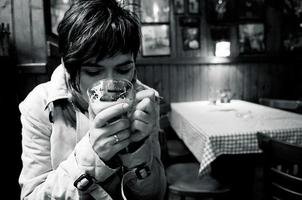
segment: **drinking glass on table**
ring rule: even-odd
[[[209,103],[215,105],[216,105],[217,102],[219,98],[219,90],[215,89],[216,88],[210,88],[209,95]]]
[[[108,107],[119,103],[127,103],[129,104],[130,108],[127,114],[125,115],[120,116],[120,118],[127,118],[131,117],[134,105],[135,99],[135,90],[132,83],[129,81],[125,79],[103,79],[96,82],[89,88],[88,87],[87,93],[89,100],[89,104],[93,113],[96,115],[98,113]],[[123,152],[125,153],[129,151],[127,147]],[[113,121],[117,120],[117,118],[113,118],[109,123]]]

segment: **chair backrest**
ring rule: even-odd
[[[292,144],[282,141],[277,140],[262,133],[257,133],[257,137],[259,146],[262,150],[264,154],[265,162],[264,170],[265,190],[267,194],[267,199],[296,200],[302,199],[302,146]]]
[[[265,105],[270,107],[277,108],[285,110],[294,112],[298,112],[298,114],[301,110],[302,105],[302,101],[298,100],[291,100],[279,99],[263,98],[259,98],[259,104]]]

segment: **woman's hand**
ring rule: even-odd
[[[136,102],[138,102],[135,107],[134,110],[131,121],[131,133],[132,131],[130,138],[131,142],[137,142],[142,140],[148,136],[149,136],[153,129],[156,125],[157,116],[156,115],[156,110],[155,93],[152,89],[148,89],[136,93]]]
[[[100,112],[93,118],[92,118],[89,135],[89,139],[93,149],[103,161],[108,161],[117,153],[121,150],[128,146],[130,142],[130,137],[129,139],[130,133],[130,123],[129,119],[125,118],[121,118],[111,123],[107,123],[110,121],[121,116],[126,114],[130,106],[126,103],[120,103],[109,107],[105,109]],[[89,110],[89,113],[92,113],[91,110]]]

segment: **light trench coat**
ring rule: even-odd
[[[106,165],[97,155],[92,148],[88,138],[89,122],[87,116],[75,108],[76,118],[76,129],[66,123],[61,115],[55,115],[52,124],[50,117],[54,108],[53,102],[60,99],[67,99],[71,96],[67,86],[66,70],[61,64],[53,73],[50,81],[36,86],[20,104],[19,109],[21,113],[22,131],[22,161],[23,167],[19,177],[19,182],[21,189],[21,199],[30,199],[34,200],[47,199],[93,199],[108,200],[112,199],[108,192],[101,186],[103,182],[116,173],[119,169],[113,169]],[[134,199],[153,199],[151,200],[163,199],[166,187],[166,179],[163,166],[160,157],[160,146],[158,140],[158,123],[150,136],[140,148],[133,153],[124,155],[124,160],[137,163],[144,163],[151,168],[151,175],[141,180],[137,179],[133,170],[123,175],[120,182],[121,188],[120,192],[124,194],[125,184],[133,197],[137,197]],[[74,186],[74,182],[83,172],[95,177],[96,183],[91,186],[87,192],[81,192]],[[138,81],[138,85],[149,88]]]

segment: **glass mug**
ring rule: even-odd
[[[88,87],[87,94],[89,99],[89,103],[94,114],[96,114],[108,107],[114,105],[118,103],[128,103],[130,107],[130,108],[133,107],[135,99],[135,91],[131,82],[125,79],[103,79],[96,82],[89,88]],[[128,117],[131,113],[132,109],[129,109],[130,111],[128,114]]]
[[[128,103],[130,107],[126,115],[119,116],[109,121],[109,123],[117,120],[120,118],[130,118],[132,114],[135,101],[135,90],[133,84],[129,81],[125,79],[101,79],[93,84],[89,89],[88,87],[87,93],[89,100],[89,104],[93,113],[96,114],[108,107],[120,103]],[[132,143],[119,153],[125,153],[132,152],[136,147],[137,143]]]

